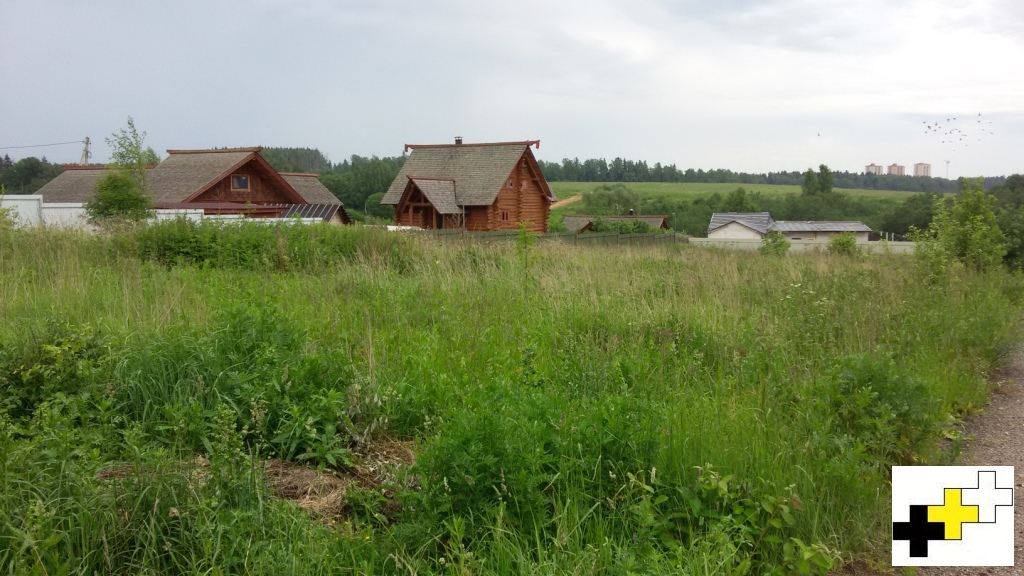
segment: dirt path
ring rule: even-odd
[[[987,576],[1024,575],[1024,515],[1019,511],[1024,504],[1024,348],[1019,348],[1012,355],[1003,369],[997,376],[998,385],[989,404],[983,412],[967,420],[964,430],[969,440],[961,460],[962,465],[1015,466],[1015,518],[1015,562],[1020,563],[1017,567],[997,567],[985,568],[973,567],[921,567],[916,574],[920,576],[953,576],[982,574]],[[860,576],[879,576],[876,572],[853,569],[846,573]]]
[[[582,199],[582,195],[576,195],[554,203],[550,207],[550,209],[556,209],[578,201]]]

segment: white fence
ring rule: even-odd
[[[92,229],[88,222],[86,213],[82,203],[44,203],[42,195],[7,195],[0,198],[0,208],[9,209],[13,211],[17,224],[23,226],[44,226],[51,227]],[[244,221],[270,224],[277,223],[292,223],[311,224],[323,221],[318,218],[247,218],[239,214],[204,215],[203,209],[156,209],[154,213],[155,220],[160,221],[184,218],[195,221],[206,220],[237,222]]]
[[[762,245],[762,241],[758,239],[733,239],[699,238],[690,237],[689,242],[693,245],[698,246],[744,250],[756,250]],[[862,251],[872,253],[882,253],[887,252],[904,254],[913,252],[914,242],[884,241],[859,242],[857,245]],[[808,240],[791,240],[790,252],[804,252],[818,250],[827,250],[827,242]]]

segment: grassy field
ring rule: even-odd
[[[822,253],[776,257],[686,247],[585,248],[521,241],[484,245],[411,238],[364,228],[187,225],[175,222],[103,235],[68,232],[0,230],[0,573],[217,574],[820,574],[854,558],[887,558],[889,465],[949,462],[956,450],[940,452],[938,439],[954,432],[958,418],[982,405],[990,389],[984,377],[1015,340],[1024,286],[1019,276],[958,272],[935,285],[920,280],[905,257],[841,258]]]
[[[800,187],[793,185],[735,184],[703,183],[672,183],[644,182],[642,183],[624,183],[628,188],[646,197],[665,197],[679,199],[691,199],[699,196],[717,193],[724,196],[739,187],[743,187],[750,193],[756,192],[768,196],[778,196],[786,194],[800,194]],[[557,197],[561,199],[591,191],[603,183],[583,182],[550,182],[549,184]],[[883,198],[902,200],[915,193],[903,191],[852,189],[837,189],[837,191],[860,197]]]

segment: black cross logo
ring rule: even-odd
[[[928,522],[928,505],[910,505],[910,522],[893,522],[893,540],[908,540],[910,544],[910,557],[928,557],[928,543],[932,540],[940,541],[945,539],[945,526],[943,522]]]

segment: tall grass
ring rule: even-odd
[[[577,573],[586,572],[819,573],[833,563],[885,547],[889,465],[950,460],[938,439],[964,414],[983,404],[989,390],[984,376],[1015,341],[1024,282],[1008,274],[958,274],[937,285],[918,283],[903,256],[845,258],[813,253],[779,258],[671,246],[609,249],[543,245],[525,259],[512,245],[438,244],[368,230],[292,227],[213,228],[179,223],[103,236],[65,232],[0,230],[0,506],[0,565],[12,572],[326,572]],[[394,497],[354,489],[347,514],[331,528],[269,495],[259,464],[269,456],[344,470],[380,438],[415,439],[418,463],[388,489]]]

